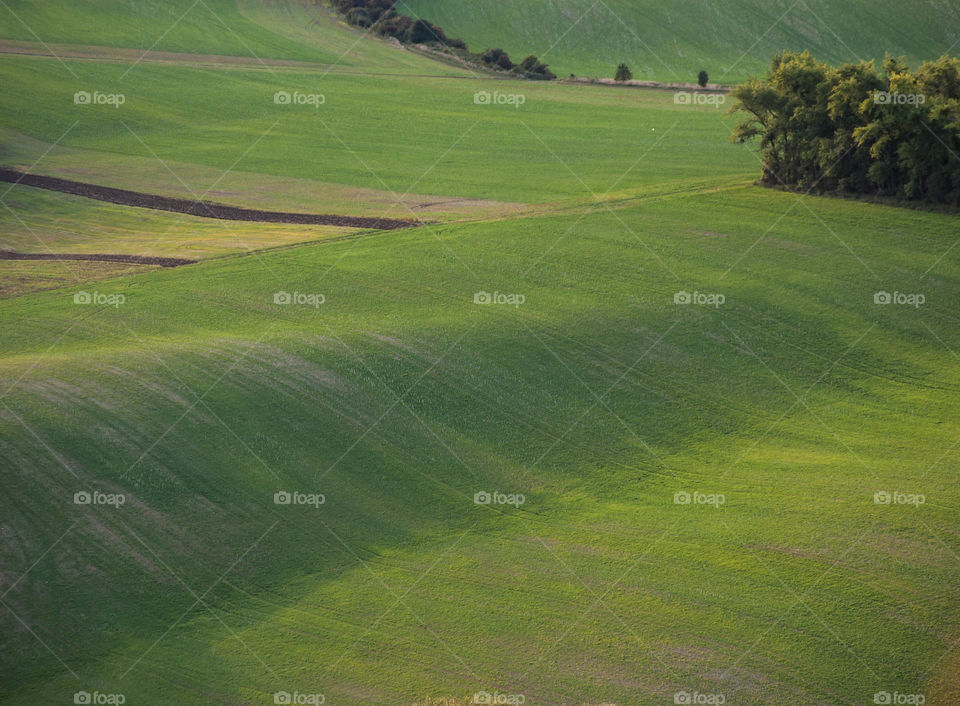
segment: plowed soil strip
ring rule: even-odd
[[[235,207],[206,202],[160,196],[96,185],[53,177],[28,174],[12,169],[0,167],[0,181],[18,183],[33,187],[86,197],[115,204],[160,210],[214,219],[274,223],[334,226],[386,230],[420,226],[416,221],[370,217],[361,217],[269,211]]]
[[[67,254],[45,253],[21,253],[5,250],[0,250],[0,260],[73,260],[111,262],[172,267],[196,263],[198,260],[165,257],[113,254]]]

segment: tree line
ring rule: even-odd
[[[529,55],[519,62],[514,62],[505,51],[499,48],[489,48],[479,54],[470,52],[462,39],[447,36],[442,28],[424,19],[414,19],[395,11],[395,0],[332,0],[333,6],[349,24],[363,28],[369,28],[381,36],[392,37],[405,44],[418,44],[439,45],[447,51],[465,60],[484,65],[494,70],[510,71],[530,79],[555,79],[556,75],[534,55]]]
[[[745,111],[749,116],[735,127],[732,139],[740,143],[759,137],[763,164],[761,183],[820,193],[865,194],[960,207],[960,59],[945,57],[924,63],[913,72],[902,58],[886,57],[879,73],[872,61],[831,67],[806,53],[785,52],[776,56],[765,79],[754,79],[734,89],[731,95],[737,100],[731,111]]]

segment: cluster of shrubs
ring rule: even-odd
[[[394,37],[404,43],[423,43],[438,42],[457,49],[466,49],[466,45],[462,40],[447,37],[441,28],[423,19],[415,20],[394,10],[395,1],[389,0],[332,0],[334,8],[343,15],[348,23],[363,28],[371,28],[382,36]]]
[[[448,37],[442,28],[423,19],[414,19],[394,11],[394,0],[332,0],[333,7],[352,25],[367,28],[384,37],[392,37],[405,44],[439,44],[465,60],[483,64],[496,70],[511,71],[529,78],[540,79],[555,79],[555,75],[533,55],[528,56],[518,63],[514,63],[503,49],[488,49],[481,54],[470,53],[465,42],[458,38]]]
[[[539,61],[535,55],[529,55],[516,65],[505,51],[499,48],[489,48],[477,57],[480,61],[490,67],[522,74],[528,78],[552,80],[556,78],[555,74],[549,70],[547,65]]]
[[[762,183],[807,191],[873,195],[959,207],[960,203],[960,60],[944,57],[911,71],[902,58],[887,57],[879,74],[872,61],[833,67],[813,59],[808,52],[777,55],[765,80],[754,79],[736,88],[732,94],[738,102],[733,109],[747,112],[750,116],[736,127],[733,139],[740,142],[760,137],[763,165]]]

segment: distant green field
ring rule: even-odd
[[[285,39],[246,19],[233,0],[135,0],[99,0],[95,2],[75,2],[71,0],[54,0],[40,3],[29,0],[6,0],[0,11],[0,34],[1,38],[30,41],[41,40],[48,43],[85,44],[169,51],[325,61],[337,58],[320,47],[310,47]]]
[[[924,695],[927,706],[955,703],[960,621],[958,394],[960,269],[956,216],[757,188],[758,158],[727,139],[734,119],[721,109],[676,105],[669,92],[486,79],[358,35],[302,2],[204,2],[245,42],[200,13],[161,42],[167,51],[245,54],[243,43],[281,59],[345,55],[339,68],[198,66],[190,59],[126,64],[120,61],[0,55],[0,165],[152,193],[298,211],[424,217],[428,226],[376,233],[191,218],[0,183],[0,248],[25,252],[163,254],[204,260],[175,270],[70,262],[0,262],[0,703],[19,705],[73,703],[78,693],[123,694],[126,704],[272,704],[279,691],[339,704],[471,703],[480,691],[553,706],[670,704],[689,692],[735,704],[866,704],[878,694]],[[146,49],[153,41],[138,18],[159,3],[10,3],[45,41]],[[122,107],[74,104],[78,90],[124,94]],[[275,104],[276,91],[324,94],[322,107]],[[76,492],[124,494],[122,506],[77,503]],[[324,495],[319,505],[277,503],[283,492]],[[484,103],[482,92],[524,96],[520,107]],[[879,25],[864,8],[863,45]],[[704,49],[728,62],[734,43]],[[743,65],[766,62],[763,42]],[[514,6],[500,8],[496,23],[511,23]]]
[[[49,142],[106,152],[203,164],[225,170],[235,165],[247,172],[289,176],[388,190],[530,202],[584,195],[584,185],[597,192],[611,187],[634,163],[629,184],[640,184],[726,174],[753,175],[758,162],[746,151],[727,142],[733,122],[720,108],[703,111],[675,105],[671,93],[623,92],[603,87],[568,88],[541,83],[362,76],[331,74],[322,79],[288,70],[273,75],[260,71],[214,71],[155,65],[137,67],[136,81],[121,83],[122,65],[73,63],[79,82],[54,61],[17,57],[0,62],[0,77],[7,91],[0,116],[6,126]],[[123,93],[127,101],[120,107],[73,104],[77,90]],[[325,103],[319,107],[274,104],[274,95],[278,90],[324,95]],[[477,91],[524,95],[522,107],[476,104]]]
[[[852,3],[845,0],[759,0],[660,2],[653,0],[571,0],[561,3],[539,0],[448,2],[441,0],[410,0],[399,8],[439,24],[449,35],[464,38],[475,52],[488,47],[502,47],[518,60],[531,52],[549,64],[558,75],[574,74],[612,78],[618,62],[627,62],[637,79],[694,82],[700,69],[706,69],[714,82],[733,83],[764,73],[771,57],[780,50],[809,50],[821,59],[835,63],[882,58],[887,52],[914,60],[933,59],[955,48],[960,28],[960,7],[948,0],[914,3],[886,0]]]

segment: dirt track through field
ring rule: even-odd
[[[0,260],[55,260],[92,261],[124,263],[146,265],[155,265],[163,267],[175,267],[190,264],[196,264],[197,260],[179,258],[115,254],[67,254],[45,253],[22,253],[6,250],[0,250]]]
[[[16,183],[38,188],[70,194],[121,205],[166,211],[213,219],[273,223],[334,226],[384,230],[417,227],[420,223],[408,220],[270,211],[227,206],[208,202],[166,197],[53,177],[27,174],[14,169],[0,167],[0,181]]]

